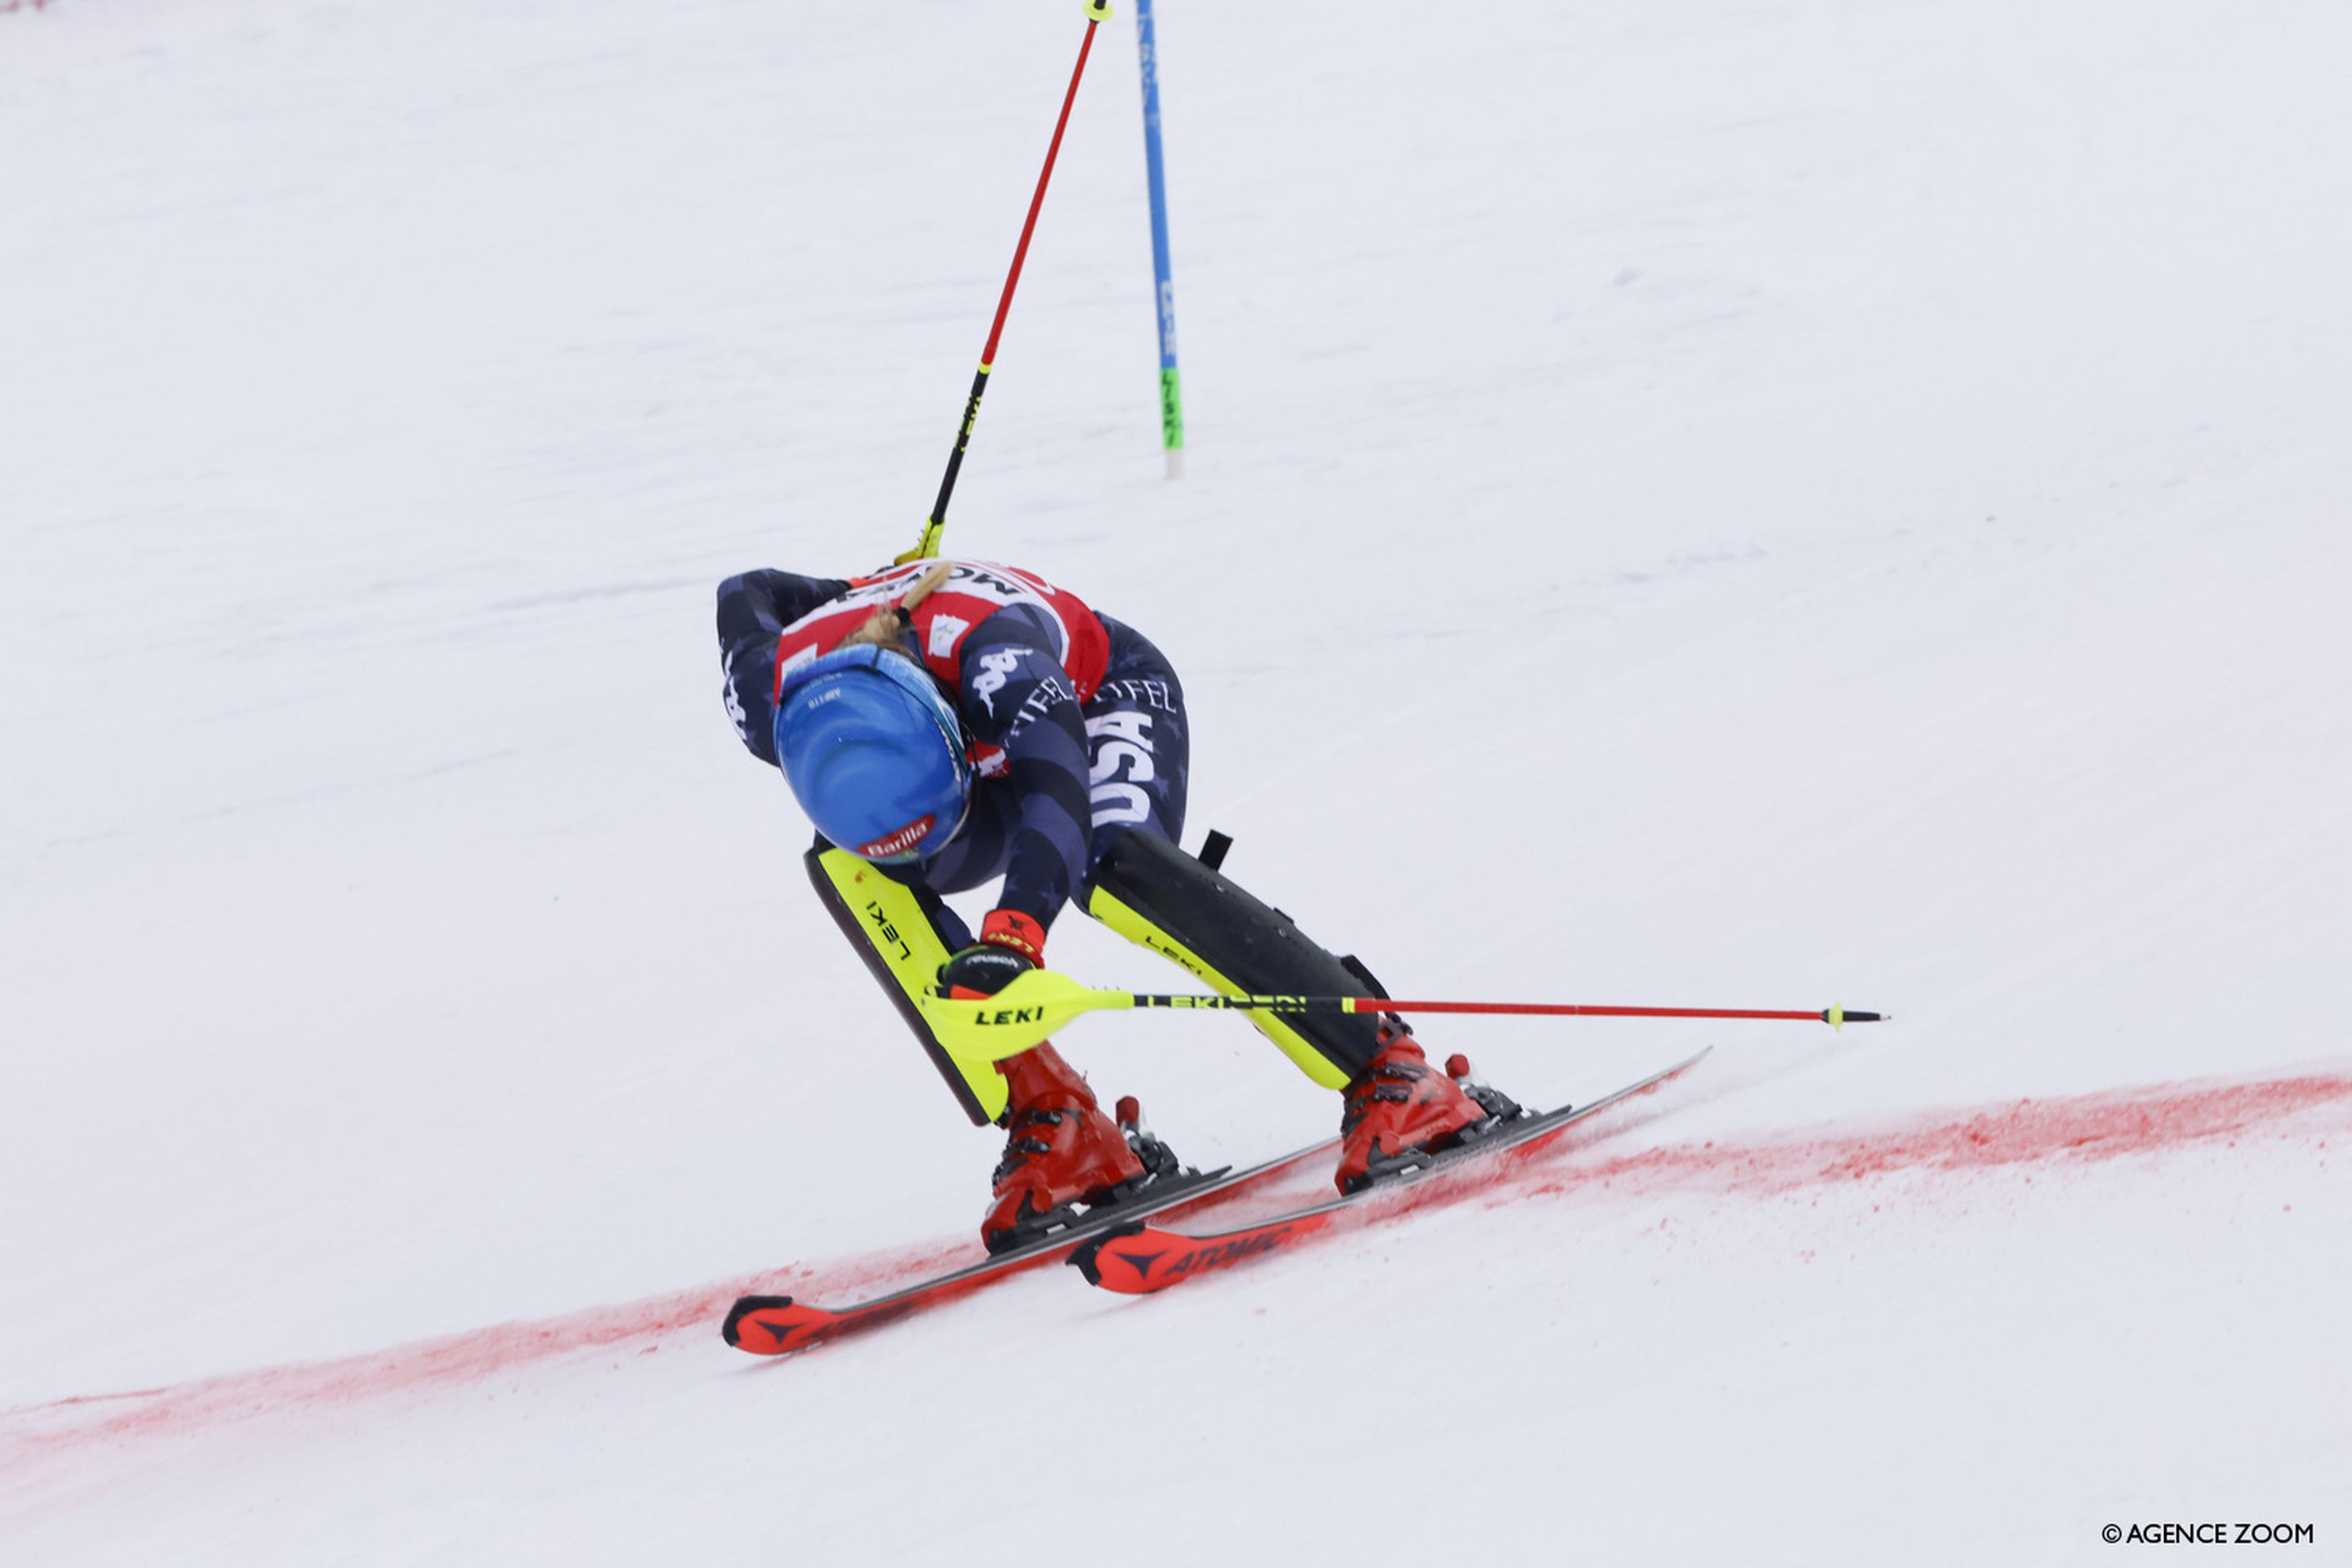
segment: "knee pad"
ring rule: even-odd
[[[1008,1083],[992,1063],[968,1067],[950,1057],[929,1028],[916,998],[935,983],[939,969],[954,951],[970,941],[960,921],[929,889],[895,882],[862,858],[821,842],[803,858],[819,898],[932,1060],[974,1125],[985,1125],[1003,1114],[1008,1098]]]
[[[1156,835],[1132,831],[1120,837],[1096,865],[1086,889],[1086,912],[1128,939],[1162,954],[1223,994],[1383,995],[1361,967],[1335,956],[1306,936],[1286,915],[1259,900],[1213,868]],[[1377,1020],[1367,1016],[1281,1015],[1253,1012],[1249,1018],[1318,1085],[1342,1089],[1376,1054]]]

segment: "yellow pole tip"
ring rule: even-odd
[[[1112,14],[1112,7],[1108,0],[1082,0],[1082,8],[1089,20],[1097,23],[1108,19]]]

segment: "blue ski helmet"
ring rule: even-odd
[[[784,676],[775,711],[772,734],[781,769],[803,808],[827,840],[866,859],[885,863],[913,862],[940,852],[961,827],[969,805],[971,770],[959,717],[929,672],[912,658],[871,644],[823,655]]]

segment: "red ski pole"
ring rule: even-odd
[[[1680,1018],[1813,1021],[1833,1025],[1883,1021],[1883,1014],[1834,1007],[1817,1010],[1719,1009],[1588,1005],[1411,1001],[1380,998],[1348,998],[1356,1005],[1337,1009],[1348,1012],[1376,1012]],[[1155,1004],[1139,999],[1139,1006]]]
[[[1809,1021],[1832,1025],[1884,1021],[1885,1015],[1835,1005],[1823,1009],[1769,1010],[1478,1002],[1417,1001],[1347,995],[1240,995],[1139,993],[1088,987],[1050,970],[1024,973],[994,995],[959,997],[933,991],[918,998],[933,1033],[951,1055],[969,1061],[997,1060],[1026,1049],[1090,1012],[1133,1009],[1265,1011],[1282,1014],[1467,1014]]]
[[[1098,25],[1111,15],[1110,0],[1081,0],[1087,21],[1087,29],[1028,211],[938,495],[916,546],[895,559],[901,564],[937,554],[951,495],[990,376],[1008,313]]]
[[[1348,996],[1242,996],[1132,994],[1128,1005],[1138,1008],[1156,1007],[1257,1010],[1283,1013],[1335,1013],[1354,1014],[1404,1013],[1810,1021],[1832,1025],[1884,1021],[1883,1014],[1833,1006],[1824,1009],[1774,1010],[1414,1000]]]

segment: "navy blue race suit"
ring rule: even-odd
[[[956,562],[956,577],[919,609],[910,640],[959,710],[976,766],[971,808],[961,830],[943,850],[920,863],[877,868],[894,879],[946,895],[1003,879],[996,904],[1047,927],[1120,835],[1139,831],[1178,841],[1184,826],[1190,734],[1181,683],[1163,654],[1139,633],[1014,569]],[[785,659],[791,664],[864,616],[863,603],[898,574],[851,582],[763,569],[728,578],[718,589],[717,628],[722,651],[726,707],[746,748],[774,766],[772,728],[780,648],[795,627],[820,634]]]

